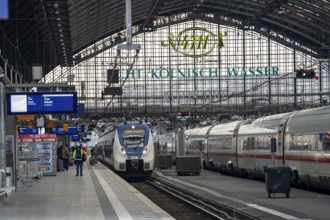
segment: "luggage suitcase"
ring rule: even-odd
[[[59,159],[57,159],[57,172],[64,171],[63,160]]]
[[[90,165],[94,165],[95,163],[95,159],[94,158],[90,158],[89,161]]]

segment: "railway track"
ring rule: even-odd
[[[144,181],[138,182],[134,182],[130,181],[130,184],[142,193],[156,204],[175,218],[182,220],[213,220],[215,219],[220,220],[229,219],[227,220],[236,219],[240,219],[236,217],[232,217],[226,213],[220,208],[200,199],[201,198],[196,198],[192,195],[181,191],[152,178],[149,178]]]

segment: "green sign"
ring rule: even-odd
[[[157,79],[180,78],[192,78],[199,79],[214,78],[218,78],[220,74],[219,68],[168,68],[164,67],[162,68],[152,69],[147,72],[148,78]],[[267,77],[265,78],[272,77],[277,77],[280,75],[278,66],[258,66],[254,67],[226,67],[226,75],[231,78],[233,77],[237,78],[242,77],[260,78]],[[125,76],[121,75],[121,79],[144,79],[144,76],[140,76],[145,72],[143,69],[127,69]]]
[[[224,48],[223,37],[227,36],[227,32],[218,34],[214,34],[214,33],[204,28],[195,27],[191,27],[183,30],[175,37],[172,33],[168,37],[168,42],[161,41],[161,45],[164,47],[170,46],[176,51],[187,57],[197,58],[206,56],[210,54],[215,48],[219,48],[220,50],[223,46]]]
[[[233,77],[271,77],[269,76],[278,77],[279,75],[279,69],[277,66],[273,66],[269,67],[269,66],[262,67],[258,66],[260,67],[255,67],[241,68],[237,67],[227,68],[227,70],[228,76]]]

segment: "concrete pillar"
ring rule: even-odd
[[[6,123],[5,116],[5,88],[3,83],[1,81],[0,83],[0,188],[5,187],[6,187],[6,150],[5,146],[6,148],[5,142],[6,144],[5,121]]]
[[[185,139],[184,130],[179,130],[178,132],[177,130],[177,135],[176,142],[177,142],[176,146],[176,150],[177,154],[176,156],[185,156]]]

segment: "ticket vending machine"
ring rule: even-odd
[[[44,176],[49,175],[56,175],[57,169],[56,170],[57,165],[56,144],[56,134],[42,134],[40,135],[19,135],[19,148],[18,157],[21,169],[22,175],[31,175],[37,177],[39,173]]]

